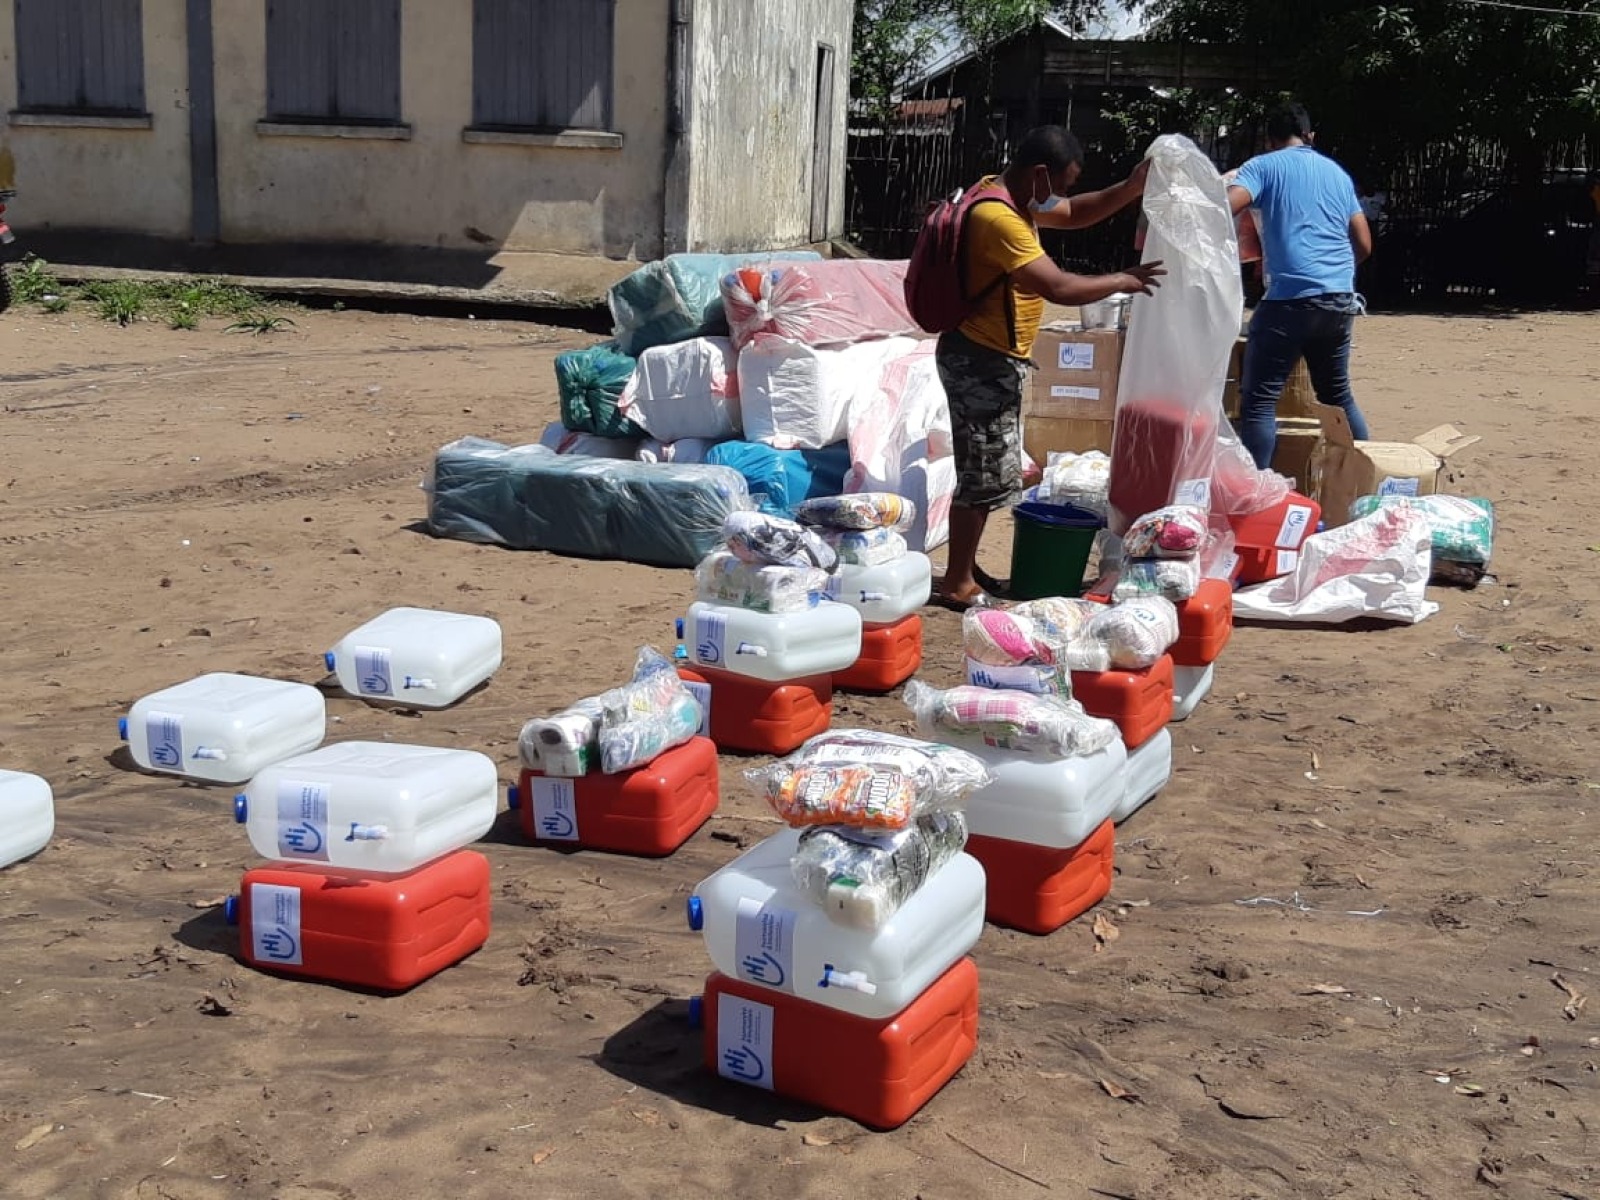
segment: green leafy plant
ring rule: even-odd
[[[10,281],[14,299],[19,302],[44,302],[50,295],[58,295],[61,291],[60,281],[53,275],[46,261],[30,253],[10,271]]]
[[[280,332],[295,325],[294,321],[290,318],[259,311],[247,315],[227,327],[227,332],[236,333],[248,332],[256,336]]]

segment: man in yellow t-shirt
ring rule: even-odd
[[[1148,263],[1120,273],[1091,277],[1063,273],[1043,251],[1037,227],[1084,228],[1108,218],[1142,197],[1147,164],[1115,187],[1070,198],[1065,195],[1080,176],[1083,152],[1076,138],[1062,127],[1044,126],[1027,133],[1002,175],[983,180],[979,187],[1001,184],[1012,202],[984,201],[971,207],[960,235],[968,296],[980,298],[959,330],[941,336],[937,352],[938,371],[950,403],[957,482],[951,517],[947,567],[934,602],[958,611],[989,606],[997,583],[977,568],[976,555],[990,513],[1016,501],[1022,479],[1021,409],[1029,362],[1046,303],[1081,306],[1120,292],[1149,294],[1165,273],[1160,263]]]

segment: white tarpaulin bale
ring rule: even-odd
[[[890,338],[837,349],[814,349],[772,334],[756,335],[738,357],[739,392],[746,439],[781,449],[818,449],[847,439],[852,407],[860,396],[869,402],[876,397],[885,365],[916,350],[921,343],[912,338]]]
[[[668,443],[689,438],[721,440],[735,436],[741,429],[738,374],[735,365],[737,356],[728,337],[707,337],[648,349],[639,358],[635,372],[624,389],[619,403],[623,413],[657,440]]]

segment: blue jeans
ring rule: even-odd
[[[1241,409],[1240,438],[1259,468],[1271,467],[1277,440],[1277,405],[1296,361],[1304,356],[1318,402],[1344,409],[1356,440],[1368,440],[1369,430],[1350,388],[1349,361],[1355,319],[1362,306],[1354,294],[1334,294],[1289,301],[1262,301],[1251,319],[1241,382]]]

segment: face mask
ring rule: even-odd
[[[1067,198],[1056,194],[1052,191],[1047,196],[1045,200],[1041,201],[1034,199],[1030,199],[1029,206],[1030,210],[1036,213],[1050,213],[1068,202]]]

